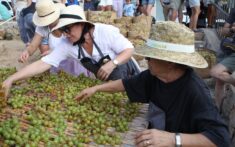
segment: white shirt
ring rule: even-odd
[[[62,38],[64,38],[66,37],[62,35],[61,37],[56,37],[51,34],[50,31],[49,27],[41,27],[37,26],[35,32],[37,33],[44,38],[48,39],[49,36],[49,38],[48,42],[49,48],[53,50],[57,48],[59,43],[64,39]]]
[[[101,51],[104,55],[109,55],[111,59],[115,59],[117,55],[119,55],[125,49],[130,48],[134,48],[131,42],[120,33],[119,29],[111,25],[102,24],[98,23],[95,23],[95,28],[93,33],[94,39],[94,40],[99,47]],[[46,63],[52,65],[56,67],[58,67],[60,62],[65,59],[69,57],[71,57],[79,60],[78,57],[78,47],[77,45],[73,46],[71,42],[70,42],[65,38],[64,38],[56,45],[56,49],[54,50],[48,55],[42,58],[41,60]],[[84,52],[86,57],[90,57],[97,61],[99,61],[101,57],[95,46],[93,44],[93,49],[92,56],[91,56],[83,49]]]
[[[35,32],[37,33],[44,38],[48,38],[49,36],[50,30],[48,26],[43,27],[37,26]]]

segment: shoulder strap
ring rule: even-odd
[[[99,47],[94,40],[91,34],[90,33],[89,31],[90,37],[91,37],[94,44],[97,49],[97,50],[99,53],[101,57],[105,57],[104,56]]]

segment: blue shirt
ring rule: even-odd
[[[71,5],[79,5],[79,1],[77,0],[72,0],[74,1],[68,0],[67,1],[66,5],[68,6]]]
[[[7,19],[11,18],[11,15],[8,10],[4,5],[0,3],[0,15],[1,19],[5,20],[9,20]]]
[[[125,16],[134,16],[135,8],[134,4],[130,3],[131,4],[125,4],[123,9],[124,15]]]

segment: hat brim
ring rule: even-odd
[[[142,45],[144,46],[136,47],[135,52],[134,54],[145,57],[148,57],[161,60],[167,61],[180,64],[186,65],[191,67],[200,68],[204,68],[208,67],[208,63],[207,62],[200,54],[196,52],[192,53],[176,52],[159,49],[153,48],[146,45]]]
[[[51,24],[57,20],[58,19],[59,19],[60,14],[60,10],[62,6],[58,6],[63,4],[56,4],[55,10],[54,13],[53,13],[50,15],[43,17],[38,17],[38,14],[36,10],[33,16],[33,21],[36,26],[47,26]]]
[[[68,25],[71,24],[82,22],[92,24],[90,25],[95,25],[93,23],[85,20],[81,20],[70,18],[60,18],[59,23],[51,30],[53,31]]]

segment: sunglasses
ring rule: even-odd
[[[70,34],[71,30],[71,27],[74,25],[69,25],[65,26],[59,29],[63,34],[63,32],[69,34]]]

